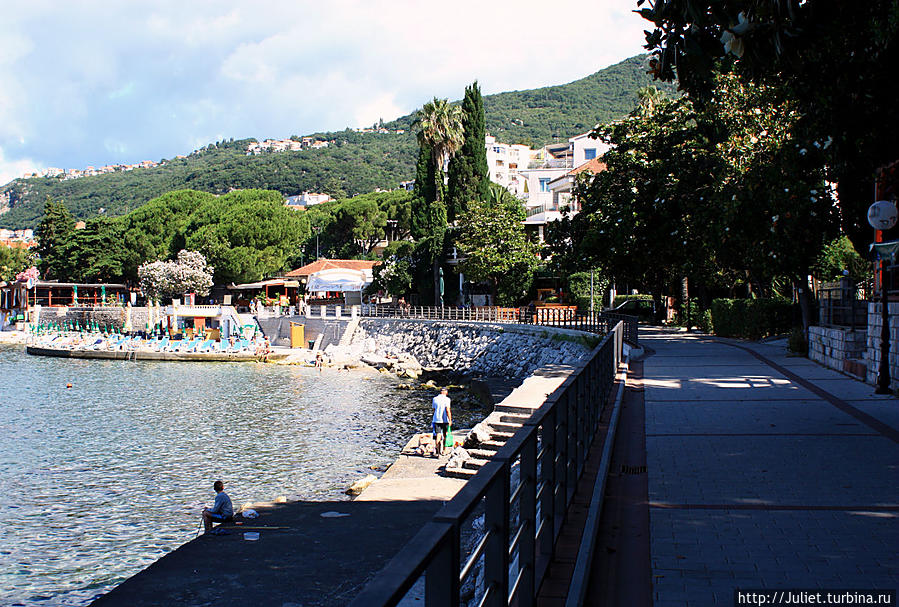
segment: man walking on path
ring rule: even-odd
[[[211,509],[205,508],[202,513],[205,533],[211,531],[214,522],[222,523],[233,520],[233,508],[232,503],[229,497],[224,491],[224,487],[222,481],[218,480],[214,482],[213,487],[216,493],[214,504]]]
[[[447,432],[452,422],[451,402],[448,396],[448,388],[442,388],[439,395],[435,396],[432,401],[432,406],[434,410],[432,421],[433,429],[433,433],[436,445],[436,456],[438,457],[443,455],[444,448]]]

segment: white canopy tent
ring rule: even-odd
[[[361,302],[361,293],[373,280],[371,271],[340,268],[329,268],[310,274],[306,287],[307,292],[312,293],[340,292],[344,294],[344,298],[347,305],[353,305]]]

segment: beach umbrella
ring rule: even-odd
[[[106,301],[106,287],[105,285],[101,285],[101,299],[103,304],[105,305]]]

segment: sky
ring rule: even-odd
[[[633,12],[637,0],[473,1],[430,2],[426,0],[343,0],[311,1],[159,0],[140,3],[103,1],[14,0],[4,4],[0,30],[0,185],[27,172],[51,167],[76,168],[171,158],[222,139],[276,138],[371,125],[379,119],[390,120],[411,112],[433,97],[461,99],[465,86],[477,78],[484,94],[567,83],[642,52],[643,32],[650,25]]]

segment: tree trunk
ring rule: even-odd
[[[801,314],[803,334],[808,335],[808,329],[812,322],[812,315],[810,291],[807,279],[794,279],[793,284],[794,290],[797,294]]]

